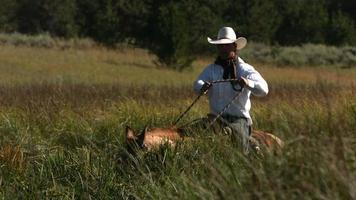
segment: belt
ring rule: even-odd
[[[237,120],[242,119],[246,120],[247,123],[248,121],[249,120],[245,117],[236,116],[228,115],[223,115],[222,118],[229,122],[230,123],[231,123]],[[250,136],[251,135],[252,129],[252,127],[250,126],[248,126],[248,131]]]
[[[222,118],[230,122],[231,122],[235,121],[239,119],[243,119],[248,120],[246,119],[248,118],[239,116],[227,115],[222,115]]]

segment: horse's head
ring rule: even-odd
[[[125,142],[127,146],[128,151],[131,153],[135,152],[138,149],[142,149],[144,146],[144,140],[147,129],[146,127],[140,134],[136,136],[136,135],[132,129],[128,126],[126,126],[125,133]]]

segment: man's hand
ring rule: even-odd
[[[212,85],[210,82],[204,81],[204,83],[200,90],[201,95],[202,94],[206,94],[207,93],[209,89]]]
[[[237,81],[237,82],[240,86],[242,88],[246,86],[247,84],[248,86],[248,79],[244,78],[245,77],[240,77]]]

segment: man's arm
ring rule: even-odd
[[[193,86],[194,91],[199,94],[206,91],[208,89],[212,86],[210,83],[212,80],[211,76],[212,72],[211,66],[208,66],[203,70],[194,83]],[[203,90],[205,91],[202,91]]]
[[[246,77],[247,83],[246,82],[246,87],[250,90],[253,95],[261,97],[267,95],[269,91],[267,82],[264,79],[260,74],[261,73],[257,72],[252,66],[248,69],[248,73]]]

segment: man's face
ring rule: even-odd
[[[223,59],[234,58],[236,55],[236,47],[235,43],[230,43],[232,44],[218,44],[217,47],[219,56]]]

